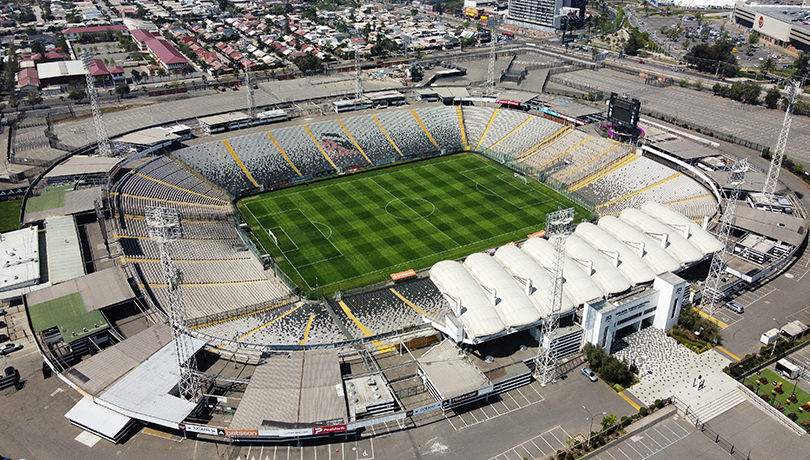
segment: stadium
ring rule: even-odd
[[[138,316],[146,318],[140,331],[124,336],[94,322],[59,331],[33,324],[46,344],[42,353],[61,378],[86,397],[67,416],[73,423],[116,443],[139,421],[218,439],[273,440],[355,433],[375,424],[452,408],[529,383],[539,346],[555,349],[562,366],[588,342],[608,348],[622,335],[648,326],[669,330],[692,289],[684,274],[709,260],[722,246],[707,228],[718,217],[721,183],[691,160],[685,161],[670,136],[643,148],[604,138],[594,126],[574,127],[559,118],[506,108],[421,104],[412,108],[367,112],[242,134],[231,131],[212,141],[180,148],[167,155],[137,154],[110,167],[107,186],[109,213],[106,240],[121,266],[95,273],[97,285],[116,285],[124,293],[103,303],[108,306],[137,297]],[[548,304],[554,246],[543,237],[546,212],[574,207],[578,224],[566,243],[561,311]],[[181,235],[170,243],[175,282],[166,284],[166,263],[148,220],[155,206],[177,210]],[[204,397],[185,399],[179,395],[177,363],[195,359]],[[181,357],[166,322],[181,298],[189,348]],[[760,263],[764,273],[784,262],[799,245],[780,242]],[[26,301],[33,311],[63,299],[64,292],[37,291]],[[561,325],[554,337],[544,337],[540,327],[552,318]],[[92,347],[107,340],[115,345],[96,353]]]

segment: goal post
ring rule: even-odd
[[[514,172],[514,178],[515,178],[522,181],[525,184],[523,185],[527,185],[527,179],[525,174],[521,174],[517,172]]]
[[[276,245],[277,246],[278,246],[278,242],[277,238],[273,232],[271,231],[273,230],[268,229],[267,231],[269,235],[274,241]]]

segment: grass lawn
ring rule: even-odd
[[[39,212],[47,210],[59,208],[64,206],[65,196],[66,192],[74,190],[75,186],[75,183],[67,183],[50,186],[46,186],[44,190],[40,196],[32,196],[28,201],[26,208],[27,213]]]
[[[57,326],[61,332],[64,339],[68,343],[108,327],[107,323],[99,310],[87,312],[80,294],[74,293],[39,304],[28,306],[34,331],[39,332]]]
[[[23,200],[11,200],[9,201],[0,201],[0,232],[7,232],[21,228],[19,222]]]
[[[787,403],[787,398],[791,397],[794,386],[794,382],[767,369],[761,370],[759,376],[754,375],[745,379],[744,384],[747,385],[751,384],[760,395],[764,393],[769,395],[772,399],[768,402],[774,405],[781,404],[785,407],[782,412],[786,415],[792,412],[799,416],[795,423],[800,424],[804,421],[810,422],[810,413],[800,411],[799,407],[810,401],[810,395],[797,386],[795,392],[798,402],[794,404]],[[771,382],[783,382],[783,394],[771,393],[775,387]],[[766,377],[770,383],[764,384],[760,384],[758,392],[756,378]]]
[[[459,258],[475,252],[525,238],[530,234],[544,228],[545,213],[575,205],[570,201],[539,184],[515,179],[511,171],[477,155],[465,153],[385,168],[245,198],[236,204],[256,236],[286,274],[302,288],[304,294],[313,293],[318,286],[326,296],[337,290],[347,290],[386,280],[392,272],[426,268],[441,260]],[[588,216],[587,210],[577,207],[577,220]],[[278,245],[268,234],[269,229],[277,237]]]

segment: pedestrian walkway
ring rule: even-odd
[[[701,422],[705,422],[744,401],[745,397],[740,391],[736,382],[721,371],[731,361],[715,350],[710,350],[700,354],[695,353],[680,344],[660,330],[653,327],[649,327],[620,339],[614,350],[616,357],[637,366],[640,382],[625,391],[647,405],[653,404],[656,399],[665,399],[673,395],[688,406],[691,412],[695,413]]]

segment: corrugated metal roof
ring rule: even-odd
[[[315,426],[325,422],[334,423],[346,422],[347,414],[337,351],[332,350],[289,353],[272,356],[263,364],[257,367],[230,424],[230,429],[253,429],[277,427]]]
[[[173,342],[164,346],[148,359],[131,371],[96,398],[103,405],[113,406],[124,412],[138,414],[137,418],[166,426],[176,426],[183,421],[196,406],[195,402],[182,399],[168,393],[178,384],[179,376],[175,346]],[[192,347],[195,352],[205,345],[204,341],[192,338]]]
[[[49,277],[50,282],[54,284],[73,279],[85,275],[79,240],[73,217],[53,217],[45,220],[47,253]]]
[[[417,359],[417,363],[438,393],[445,400],[488,387],[490,383],[489,379],[463,353],[459,353],[459,349],[449,340],[444,341],[430,349],[421,357]]]
[[[81,398],[64,416],[78,425],[85,427],[110,439],[115,439],[120,432],[125,429],[132,419],[111,410],[98,405],[94,403],[88,398]]]

